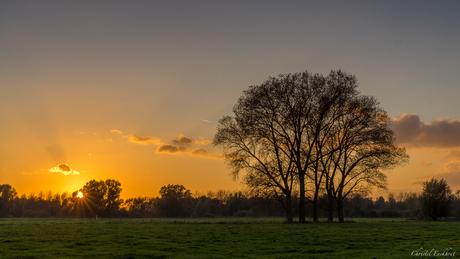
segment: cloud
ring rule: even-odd
[[[412,184],[416,185],[420,185],[425,182],[433,178],[440,180],[441,179],[445,179],[450,187],[451,187],[453,191],[454,191],[460,188],[460,160],[451,160],[451,161],[445,164],[444,165],[440,171],[434,172],[427,175],[421,176],[416,178],[414,182]]]
[[[207,158],[214,159],[223,159],[223,155],[219,154],[214,154],[205,149],[201,148],[190,149],[190,148],[173,145],[168,144],[164,144],[157,148],[156,153],[177,154],[186,154],[192,156]]]
[[[400,144],[407,143],[411,143],[416,140],[420,133],[420,123],[421,125],[420,119],[417,115],[409,114],[405,114],[400,117],[395,119],[391,122],[390,127],[395,131],[397,140]]]
[[[172,141],[174,145],[182,145],[189,146],[193,144],[194,144],[195,140],[192,139],[185,136],[181,134],[180,134],[178,138],[174,139]]]
[[[208,140],[204,140],[203,138],[200,138],[200,140],[196,140],[192,138],[186,137],[185,135],[181,134],[180,134],[178,138],[174,139],[172,141],[174,145],[183,146],[200,145],[205,146],[210,144],[212,142]]]
[[[172,140],[173,145],[169,144],[163,144],[157,148],[156,153],[177,154],[187,154],[193,156],[214,159],[223,159],[223,155],[219,154],[214,154],[205,149],[201,147],[196,147],[198,145],[205,146],[211,143],[211,142],[200,137],[200,140],[197,140],[187,137],[181,133],[178,138]],[[192,148],[195,146],[196,148]]]
[[[64,164],[60,164],[55,167],[49,169],[48,171],[50,172],[54,172],[61,173],[65,175],[79,175],[80,173],[78,171],[72,170],[68,164],[62,163]]]
[[[447,163],[443,166],[444,171],[447,173],[453,173],[460,172],[460,161],[455,160]]]
[[[167,153],[171,154],[178,153],[187,153],[191,151],[187,148],[173,145],[168,144],[164,144],[157,148],[156,153]]]
[[[160,140],[153,137],[147,136],[148,137],[143,137],[135,135],[128,135],[119,130],[111,130],[112,133],[116,133],[121,135],[121,137],[126,138],[127,138],[129,142],[139,144],[147,145],[150,143],[154,144],[155,145],[160,145],[164,143]]]
[[[210,145],[211,141],[203,139],[202,137],[198,140],[191,138],[181,134],[176,138],[172,140],[172,144],[163,143],[161,140],[150,136],[146,137],[140,137],[135,135],[131,135],[125,134],[121,131],[115,129],[110,132],[118,134],[123,138],[127,138],[129,142],[134,143],[146,145],[150,143],[160,146],[154,152],[160,154],[186,154],[192,156],[208,158],[217,159],[223,159],[223,156],[220,154],[213,154],[207,150],[196,146],[205,146]]]
[[[157,145],[161,145],[162,143],[160,140],[149,136],[145,137],[141,137],[134,135],[133,135],[129,137],[129,141],[133,143],[143,144],[146,145],[150,143],[150,142]]]
[[[59,164],[58,166],[59,170],[63,171],[68,172],[72,171],[70,167],[66,164]]]
[[[460,150],[449,150],[446,156],[445,157],[445,158],[456,159],[460,160]]]
[[[389,126],[395,131],[397,142],[407,147],[416,148],[421,148],[425,147],[430,148],[445,148],[460,147],[460,120],[452,120],[438,119],[431,123],[425,123],[421,122],[419,116],[414,114],[405,114],[400,117],[394,119]]]
[[[205,140],[201,138],[199,141],[196,141],[197,143],[203,146],[206,146],[210,144],[212,142],[208,140]]]
[[[211,155],[212,154],[208,151],[202,148],[198,148],[196,149],[192,151],[191,150],[191,155],[194,156],[201,156],[206,157]]]
[[[190,152],[190,155],[194,156],[198,156],[206,158],[217,159],[224,159],[224,156],[221,154],[213,154],[210,152],[202,148],[196,148]]]

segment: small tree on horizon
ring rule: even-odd
[[[183,217],[187,216],[191,213],[193,208],[191,208],[192,195],[191,191],[187,189],[183,185],[175,184],[169,184],[166,186],[162,186],[159,191],[160,197],[156,201],[156,207],[155,209],[158,215],[162,217]]]
[[[449,215],[453,198],[451,189],[447,183],[444,179],[439,180],[432,178],[431,180],[427,181],[422,184],[423,188],[423,192],[421,196],[422,206],[422,210],[425,216],[431,218],[434,222],[440,217],[446,217]]]

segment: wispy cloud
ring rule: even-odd
[[[119,130],[111,130],[112,133],[115,133],[120,134],[121,137],[126,138],[127,138],[129,142],[139,144],[147,145],[151,143],[155,145],[160,145],[164,143],[159,140],[159,139],[152,137],[149,136],[145,137],[135,135],[131,135],[125,134],[121,131]]]
[[[202,148],[196,148],[192,149],[184,147],[167,144],[164,144],[157,148],[156,153],[175,154],[184,154],[192,156],[199,157],[214,159],[223,159],[223,155],[219,154],[214,154]]]
[[[157,145],[162,144],[162,142],[158,139],[149,136],[145,137],[142,137],[134,135],[131,135],[128,140],[133,143],[143,144],[146,145],[150,143]]]
[[[180,153],[189,153],[190,151],[190,149],[183,147],[168,144],[164,144],[157,148],[156,153],[167,153],[171,154]]]
[[[160,154],[184,154],[192,156],[199,157],[215,159],[223,159],[223,154],[214,154],[207,150],[203,148],[212,142],[201,137],[200,136],[199,140],[185,136],[186,135],[181,134],[176,138],[170,141],[171,144],[165,143],[158,139],[150,136],[146,137],[138,137],[140,136],[126,134],[119,130],[114,129],[110,132],[118,134],[122,137],[128,139],[128,141],[133,143],[146,145],[149,144],[160,145],[155,151],[155,153]]]
[[[439,170],[437,170],[426,175],[418,176],[414,181],[412,184],[416,185],[420,185],[424,182],[429,180],[433,178],[440,180],[441,179],[445,179],[449,185],[450,186],[451,186],[454,191],[460,188],[460,160],[455,159],[448,162],[444,164],[442,168]]]
[[[50,172],[54,172],[61,173],[65,175],[77,175],[81,174],[79,172],[72,169],[71,169],[69,165],[65,163],[61,164],[60,164],[54,167],[49,169],[48,171]]]
[[[450,159],[456,159],[460,160],[460,150],[456,149],[450,149],[445,157],[445,158]]]
[[[438,119],[430,123],[425,123],[421,122],[419,116],[414,114],[405,114],[400,117],[394,119],[389,126],[395,131],[397,140],[400,144],[409,148],[445,148],[460,147],[460,120],[454,120]]]
[[[443,166],[444,172],[449,173],[460,173],[460,161],[456,160],[454,160],[447,163]]]
[[[172,141],[174,145],[184,146],[199,145],[205,146],[210,144],[211,142],[212,141],[206,140],[205,140],[202,138],[199,139],[201,140],[198,140],[184,136],[183,134],[180,134],[178,138],[177,138]]]
[[[207,158],[214,159],[221,159],[224,157],[220,154],[214,154],[207,150],[199,146],[205,146],[211,143],[211,142],[202,138],[199,140],[187,137],[181,133],[178,137],[172,140],[172,144],[164,144],[157,148],[156,153],[177,154],[186,154],[192,156]]]
[[[202,157],[214,159],[224,159],[224,156],[221,154],[214,154],[202,148],[197,148],[193,150],[192,150],[190,154],[193,156],[197,156]]]

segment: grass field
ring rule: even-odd
[[[354,223],[284,224],[282,219],[103,219],[97,221],[93,219],[0,219],[0,258],[219,258],[410,258],[417,252],[421,258],[449,258],[453,256],[435,256],[434,249],[440,253],[450,248],[449,253],[455,257],[460,257],[460,222],[412,222],[401,220],[358,220]]]

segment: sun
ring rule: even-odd
[[[83,198],[83,193],[82,192],[78,192],[77,197],[79,198]]]

